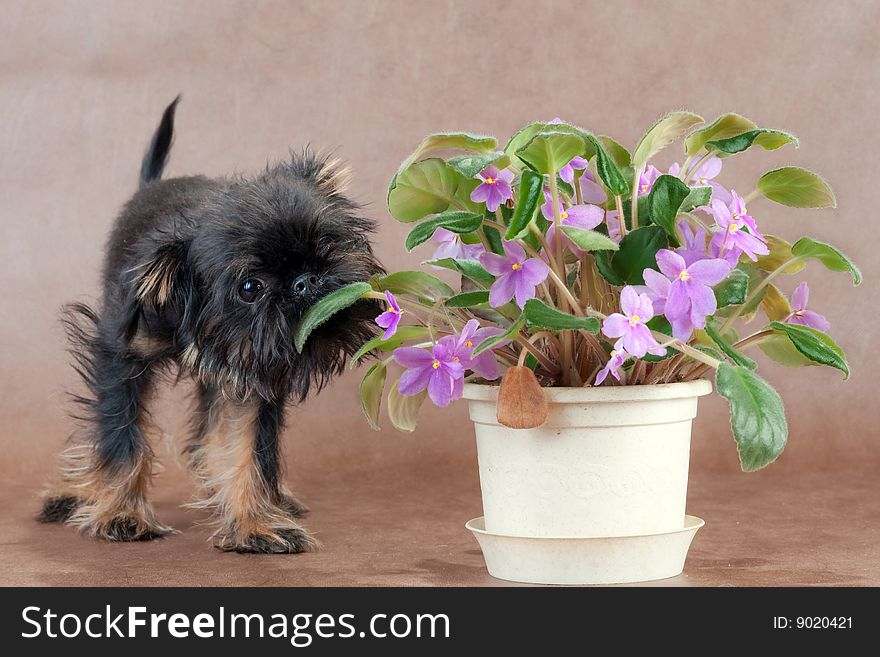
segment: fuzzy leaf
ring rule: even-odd
[[[396,348],[408,340],[427,337],[429,333],[426,327],[417,325],[405,325],[398,327],[397,331],[388,339],[384,341],[381,335],[373,338],[367,342],[351,357],[349,367],[353,369],[359,360],[372,351],[377,349],[383,351],[390,351]]]
[[[831,271],[850,273],[854,285],[859,285],[863,279],[860,271],[851,260],[836,248],[829,244],[807,237],[803,237],[793,244],[790,251],[796,256],[806,259],[816,258]]]
[[[836,199],[830,186],[817,174],[808,170],[798,167],[787,166],[767,172],[760,177],[757,183],[757,191],[768,199],[786,206],[804,208],[813,208],[836,207]]]
[[[543,199],[543,176],[528,169],[523,171],[518,189],[515,208],[509,224],[505,239],[510,240],[524,237],[529,231],[529,226],[534,218],[536,210]]]
[[[826,365],[840,370],[844,375],[844,379],[849,378],[849,368],[844,353],[836,343],[824,332],[806,326],[775,321],[770,325],[773,330],[786,336],[800,353],[812,361],[821,365]]]
[[[517,321],[510,325],[504,333],[493,337],[488,338],[475,347],[472,353],[472,357],[474,357],[487,350],[488,350],[518,334],[525,324],[525,319],[522,315]]]
[[[441,213],[420,223],[410,231],[406,238],[405,245],[406,250],[410,251],[417,246],[430,239],[438,228],[443,228],[457,234],[467,233],[475,231],[482,225],[483,214],[453,210]]]
[[[539,132],[545,129],[549,125],[545,122],[535,122],[526,126],[513,135],[508,141],[504,148],[504,153],[509,156],[512,162],[521,168],[528,166],[515,153],[522,148]]]
[[[745,150],[754,144],[766,150],[774,150],[792,142],[796,148],[800,145],[795,136],[780,130],[766,129],[759,128],[742,133],[736,136],[708,141],[705,147],[715,149],[720,156],[735,154]]]
[[[788,300],[775,285],[770,284],[766,286],[766,292],[760,304],[761,308],[769,320],[774,321],[782,321],[788,317],[792,311]]]
[[[770,253],[764,256],[758,256],[755,266],[760,269],[768,272],[772,272],[794,257],[791,250],[792,245],[783,239],[772,235],[765,235]],[[796,260],[784,268],[783,273],[788,274],[795,274],[802,270],[805,266],[802,260]]]
[[[621,168],[631,166],[631,156],[627,149],[612,138],[606,135],[599,135],[596,138],[617,166]]]
[[[530,139],[526,145],[516,151],[517,157],[538,173],[548,175],[554,175],[575,157],[584,155],[587,147],[583,135],[567,129],[564,123],[556,125],[548,125]]]
[[[729,344],[712,328],[711,323],[707,323],[703,330],[710,339],[717,345],[719,349],[735,363],[750,370],[754,370],[757,366],[755,362],[744,355]]]
[[[752,370],[722,362],[716,373],[716,389],[729,403],[731,415],[731,427],[738,449],[742,469],[747,472],[758,470],[773,462],[782,452],[787,442],[788,430],[782,401],[777,392]]]
[[[749,282],[748,275],[740,269],[735,269],[730,272],[727,278],[713,288],[717,303],[717,307],[720,308],[730,305],[739,305],[744,303],[748,292]]]
[[[427,395],[426,389],[413,396],[404,396],[399,393],[399,378],[389,389],[387,400],[387,411],[390,422],[399,432],[412,433],[416,428],[419,411]]]
[[[301,353],[304,345],[312,332],[336,313],[350,306],[362,298],[371,288],[370,284],[365,282],[359,282],[350,284],[338,289],[322,298],[307,311],[300,321],[295,331],[294,338],[294,344],[297,352]]]
[[[595,150],[597,171],[599,176],[612,195],[625,195],[629,189],[629,185],[627,181],[612,158],[607,152],[601,142],[595,137],[591,135],[587,135],[587,142],[592,144]]]
[[[393,294],[410,294],[425,300],[432,302],[440,298],[455,295],[454,291],[445,283],[433,275],[419,271],[409,271],[405,270],[382,276],[375,276],[369,281],[373,289],[380,292],[389,291]]]
[[[703,118],[690,112],[676,111],[668,114],[657,121],[640,140],[632,156],[632,163],[637,169],[643,166],[656,154],[674,141],[684,136],[690,128],[703,122]]]
[[[677,241],[675,229],[675,221],[681,206],[691,193],[691,189],[683,182],[674,176],[663,174],[657,178],[647,198],[648,212],[651,221],[664,229],[671,238]]]
[[[457,260],[450,258],[445,258],[441,259],[427,261],[421,264],[430,265],[447,269],[457,272],[483,287],[487,286],[494,282],[495,277],[487,271],[476,260]]]
[[[407,168],[415,162],[431,153],[447,150],[463,150],[478,153],[494,153],[497,146],[497,140],[493,137],[472,134],[461,132],[451,132],[449,133],[437,133],[427,136],[418,147],[400,166],[392,181],[391,188],[394,188],[396,178]]]
[[[604,278],[614,285],[619,286],[628,284],[639,285],[644,284],[643,271],[647,268],[656,269],[656,254],[658,250],[668,247],[668,239],[664,229],[658,226],[645,226],[630,232],[621,240],[618,251],[610,255],[607,251],[595,252],[594,256],[600,272]]]
[[[488,304],[489,292],[485,290],[474,291],[461,293],[448,299],[445,303],[446,307],[465,308],[480,305]]]
[[[602,233],[592,230],[588,230],[572,226],[562,225],[561,230],[581,249],[588,252],[600,250],[618,251],[619,245]]]
[[[693,156],[703,149],[708,141],[724,139],[738,135],[756,128],[756,124],[743,116],[733,113],[729,113],[721,116],[712,123],[704,128],[691,132],[685,140],[685,151],[688,156]]]
[[[678,210],[681,213],[690,213],[694,208],[710,204],[712,192],[712,187],[704,186],[706,187],[691,187],[687,197],[682,202]]]
[[[417,221],[426,216],[443,212],[451,207],[482,213],[482,209],[469,199],[470,194],[479,183],[475,178],[467,179],[441,159],[430,158],[415,163],[402,171],[395,177],[389,190],[387,200],[389,211],[397,220],[407,223]]]
[[[371,428],[377,431],[380,430],[379,419],[381,408],[381,401],[386,381],[387,367],[383,362],[377,362],[370,367],[364,376],[359,387],[359,392],[362,410]]]
[[[509,164],[509,159],[503,152],[492,152],[483,154],[465,155],[454,157],[447,160],[448,165],[461,174],[464,178],[469,179],[473,178],[484,169],[490,165],[493,165],[499,169],[505,169]]]
[[[600,326],[598,320],[593,317],[579,317],[562,312],[547,305],[538,299],[534,298],[527,301],[524,306],[523,315],[529,325],[554,331],[582,329],[591,333],[597,334]]]

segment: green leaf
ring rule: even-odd
[[[716,373],[716,389],[729,403],[731,414],[731,427],[738,449],[742,469],[747,472],[758,470],[772,463],[782,452],[787,442],[788,430],[782,401],[777,392],[752,370],[722,362]]]
[[[467,179],[441,159],[431,158],[415,163],[396,176],[389,191],[387,202],[390,213],[399,221],[408,223],[416,221],[426,216],[443,212],[451,206],[470,211],[482,212],[482,208],[470,201],[469,196],[479,183],[476,179]]]
[[[440,298],[452,296],[456,293],[445,283],[433,275],[419,271],[409,271],[405,270],[382,276],[375,276],[371,278],[370,283],[373,289],[380,292],[389,291],[394,294],[410,294],[425,300],[433,302]]]
[[[758,256],[755,266],[762,270],[769,272],[774,271],[787,262],[794,258],[792,251],[792,245],[783,239],[772,235],[764,235],[770,252],[768,255]],[[802,270],[805,266],[803,261],[799,259],[794,259],[782,272],[786,274],[795,274]]]
[[[797,350],[787,336],[777,333],[769,336],[758,342],[759,349],[769,358],[775,362],[790,368],[812,366],[818,365],[812,361]]]
[[[483,268],[477,261],[467,260],[457,260],[450,258],[445,258],[441,259],[426,261],[422,264],[430,265],[447,269],[454,271],[468,278],[474,282],[484,287],[494,282],[495,277]]]
[[[596,138],[617,166],[621,168],[626,167],[631,165],[631,156],[627,149],[609,136],[605,135],[599,135]]]
[[[712,188],[707,186],[702,187],[691,187],[687,197],[682,202],[678,210],[680,214],[690,212],[695,208],[707,205],[711,202]]]
[[[756,289],[758,285],[762,283],[766,275],[755,267],[750,263],[741,263],[737,265],[736,269],[743,271],[749,277],[749,294]],[[766,293],[766,286],[757,295],[757,296],[744,306],[741,315],[747,321],[756,311]]]
[[[525,324],[525,317],[521,316],[517,321],[510,325],[504,333],[493,337],[488,338],[475,347],[470,356],[474,357],[519,333]]]
[[[717,307],[720,308],[731,305],[739,305],[745,302],[747,296],[749,284],[749,278],[747,274],[741,270],[737,269],[733,269],[730,273],[727,278],[713,288],[716,297]]]
[[[756,124],[743,116],[733,113],[729,113],[721,116],[712,123],[704,128],[691,132],[685,140],[685,151],[688,156],[693,156],[703,149],[706,143],[711,140],[721,140],[738,135],[756,128]]]
[[[862,280],[861,272],[851,260],[836,248],[829,244],[807,237],[803,237],[793,244],[790,251],[796,256],[806,259],[814,258],[819,260],[831,271],[850,273],[854,285],[859,285]]]
[[[380,430],[379,421],[381,406],[381,399],[384,391],[387,371],[386,365],[380,361],[370,367],[364,376],[359,387],[359,393],[362,410],[371,428],[377,431]]]
[[[643,271],[647,268],[656,269],[656,261],[655,257],[658,250],[668,247],[669,243],[665,230],[657,226],[645,226],[630,232],[620,241],[618,251],[609,256],[607,252],[595,252],[594,256],[601,274],[612,284],[618,286],[629,284],[644,284]]]
[[[504,148],[504,153],[509,156],[511,160],[521,168],[527,166],[515,153],[522,148],[539,132],[545,129],[549,125],[545,122],[535,122],[526,126],[513,135],[508,141]]]
[[[492,226],[484,226],[483,232],[489,244],[491,251],[502,256],[504,252],[501,235],[498,230]]]
[[[399,378],[389,389],[387,404],[388,417],[392,425],[401,432],[410,433],[415,430],[419,411],[427,395],[426,389],[413,396],[404,396],[399,393]]]
[[[703,122],[703,118],[693,113],[682,111],[676,111],[668,114],[657,121],[640,140],[632,157],[632,163],[637,170],[646,164],[654,155],[674,141],[684,136],[690,128]]]
[[[502,151],[482,154],[457,156],[447,160],[448,164],[465,178],[469,179],[473,178],[484,169],[490,165],[494,165],[499,169],[505,169],[509,164],[509,158]]]
[[[461,293],[448,299],[445,303],[446,307],[466,308],[474,306],[488,304],[489,292],[485,290],[474,291]]]
[[[438,133],[427,136],[418,147],[400,166],[392,182],[392,190],[395,185],[395,179],[406,169],[415,162],[430,153],[447,150],[464,150],[479,153],[494,153],[497,146],[497,140],[493,137],[478,135],[462,132],[451,132],[449,133]]]
[[[510,240],[524,237],[529,231],[529,226],[534,218],[536,210],[543,199],[543,176],[528,169],[523,171],[517,193],[516,205],[508,227],[505,239]]]
[[[825,333],[807,326],[773,321],[769,326],[775,331],[786,336],[798,351],[813,362],[835,368],[844,373],[844,379],[849,378],[849,368],[844,353],[836,343]]]
[[[707,323],[703,330],[709,337],[719,348],[725,354],[735,363],[740,366],[753,370],[757,367],[756,363],[744,355],[729,344],[719,335],[711,325],[711,323]]]
[[[535,298],[528,300],[525,304],[523,312],[526,321],[529,325],[554,331],[582,329],[591,333],[597,333],[600,326],[599,321],[593,317],[577,317],[560,311],[545,304],[539,300]]]
[[[665,230],[668,235],[677,241],[677,237],[675,229],[675,221],[682,203],[689,197],[691,190],[686,184],[674,176],[663,174],[657,178],[648,196],[647,204],[650,220]]]
[[[591,143],[595,149],[596,161],[596,166],[599,176],[612,195],[624,195],[630,190],[626,180],[614,161],[597,138],[591,135],[586,136],[587,143]]]
[[[768,199],[786,206],[804,208],[813,208],[836,207],[836,200],[833,192],[829,185],[817,174],[808,170],[798,167],[787,166],[767,172],[760,177],[757,183],[757,191]]]
[[[419,224],[409,232],[405,241],[405,247],[408,252],[431,238],[437,229],[442,227],[451,232],[459,234],[473,232],[481,226],[483,221],[483,214],[453,210],[444,212]]]
[[[327,295],[321,299],[307,311],[298,324],[294,336],[294,342],[297,352],[301,353],[304,345],[312,332],[336,313],[350,306],[360,299],[371,290],[370,284],[365,282],[357,282],[342,287]]]
[[[619,249],[619,245],[602,233],[592,230],[588,230],[572,226],[562,225],[561,230],[581,249],[585,251],[607,250],[616,251]]]
[[[351,357],[349,367],[353,368],[361,358],[374,350],[389,351],[395,349],[408,340],[426,337],[430,334],[425,326],[414,325],[404,325],[399,327],[392,337],[384,341],[381,335],[373,338],[367,342]]]
[[[759,128],[742,133],[735,136],[706,142],[706,147],[719,151],[719,155],[725,154],[729,155],[741,152],[753,145],[757,145],[767,150],[774,150],[792,142],[797,149],[799,142],[795,136],[780,130],[766,129]]]
[[[541,174],[554,175],[575,157],[584,155],[587,147],[583,136],[572,131],[561,129],[565,124],[549,125],[532,137],[525,146],[516,151],[516,155],[531,168]]]

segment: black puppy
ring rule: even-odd
[[[311,335],[301,355],[293,347],[293,332],[301,316],[316,300],[346,284],[364,280],[381,271],[368,239],[374,226],[343,193],[348,172],[329,159],[306,151],[251,178],[210,179],[199,176],[159,180],[170,150],[177,99],[167,107],[142,163],[139,189],[118,218],[107,245],[103,276],[103,305],[98,313],[79,303],[66,308],[65,319],[77,367],[91,394],[76,398],[86,412],[84,430],[72,436],[60,482],[46,500],[40,517],[44,522],[65,521],[91,536],[118,541],[149,540],[173,531],[158,522],[146,495],[155,457],[145,434],[148,416],[145,406],[160,367],[176,363],[180,376],[192,375],[199,391],[196,429],[185,451],[205,488],[203,506],[215,511],[219,525],[214,535],[216,547],[226,551],[288,553],[311,550],[317,543],[295,519],[307,510],[282,486],[279,441],[285,403],[291,395],[301,401],[341,370],[347,357],[372,334],[377,302],[361,301],[331,319]]]

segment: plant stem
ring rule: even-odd
[[[696,161],[686,175],[682,180],[692,177],[703,163],[704,161],[713,155],[713,151],[707,149],[707,152]]]
[[[758,344],[774,334],[773,329],[763,329],[740,340],[732,346],[735,349],[740,349],[740,350],[753,345]]]
[[[622,199],[618,194],[615,198],[615,202],[617,210],[621,239],[627,234],[627,231],[625,223],[625,218],[623,210]],[[635,220],[637,212],[637,209],[635,209],[632,216]],[[637,225],[634,221],[633,226]]]
[[[684,181],[687,174],[688,168],[693,159],[694,156],[690,155],[691,156],[687,156],[681,168],[678,176],[680,180]]]
[[[634,173],[631,196],[631,224],[634,230],[638,225],[638,201],[639,183],[642,175],[645,169],[645,164],[642,164]],[[621,239],[625,234],[625,220],[622,210],[622,206],[618,199],[618,211],[621,224]]]
[[[514,341],[530,353],[550,372],[556,373],[559,372],[559,367],[551,361],[536,347],[521,335],[514,336]]]
[[[757,188],[743,198],[744,203],[748,203],[750,202],[759,196],[760,196],[760,193]]]

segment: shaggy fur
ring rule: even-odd
[[[173,531],[157,521],[146,496],[155,461],[147,436],[147,405],[158,370],[176,364],[180,376],[193,376],[199,389],[195,431],[185,451],[205,491],[202,505],[216,513],[215,544],[219,549],[242,552],[299,552],[315,548],[316,542],[296,520],[307,509],[282,486],[279,438],[287,399],[303,400],[342,370],[347,356],[373,334],[377,302],[363,301],[336,315],[312,334],[300,355],[293,346],[293,331],[304,312],[329,292],[382,271],[368,240],[374,226],[343,193],[348,172],[335,161],[306,151],[253,177],[211,179],[199,176],[159,180],[171,147],[177,98],[166,110],[142,162],[140,188],[118,217],[106,248],[100,313],[78,303],[66,308],[65,319],[75,364],[89,392],[77,398],[85,426],[71,438],[60,480],[44,503],[41,521],[65,521],[91,536],[118,541],[148,540]]]

